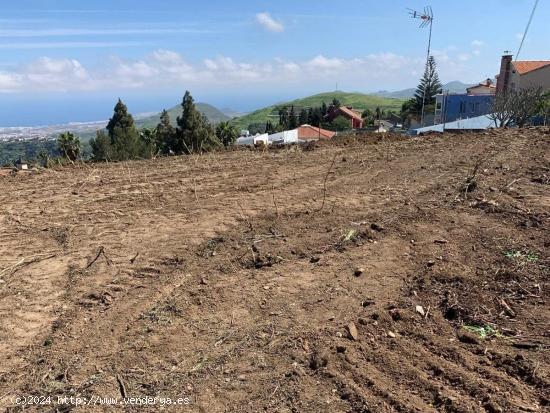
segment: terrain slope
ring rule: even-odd
[[[321,144],[267,151],[243,150],[153,160],[68,167],[32,175],[0,176],[0,407],[12,411],[159,411],[160,406],[14,406],[12,396],[145,397],[189,397],[190,405],[165,410],[199,412],[542,412],[550,409],[549,304],[550,132],[547,128],[411,138],[367,135],[342,137]]]

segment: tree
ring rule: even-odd
[[[194,100],[189,91],[186,91],[182,101],[182,107],[183,111],[181,117],[177,117],[177,129],[175,146],[174,151],[177,153],[200,153],[212,150],[220,146],[219,142],[212,127],[205,116],[200,113],[195,107]]]
[[[276,133],[275,132],[275,128],[271,121],[269,119],[266,123],[265,128],[265,133],[270,134]]]
[[[550,116],[550,92],[546,92],[542,97],[540,101],[538,111],[538,115],[542,118],[543,124],[544,126],[548,125],[548,123]]]
[[[333,98],[332,103],[332,107],[333,105],[336,109],[342,106],[340,101],[338,100],[340,99],[334,98]]]
[[[141,143],[142,147],[142,151],[143,156],[150,159],[156,156],[158,152],[158,142],[157,129],[142,128],[139,132],[139,136]]]
[[[81,145],[79,137],[76,136],[70,132],[67,132],[60,134],[57,140],[58,149],[62,156],[70,160],[70,161],[74,161],[79,157],[81,150]]]
[[[283,129],[284,130],[289,129],[289,116],[288,107],[284,106],[279,109],[279,124]]]
[[[140,140],[139,135],[134,123],[133,117],[128,111],[126,105],[119,99],[114,109],[114,113],[106,128],[111,141],[112,160],[125,160],[139,158],[146,154],[144,146]]]
[[[414,104],[412,108],[416,114],[422,114],[422,106],[431,106],[435,105],[436,99],[436,95],[442,93],[442,85],[438,77],[436,61],[434,57],[430,56],[427,62],[424,74],[417,88],[413,98]]]
[[[343,116],[338,116],[332,121],[330,125],[330,129],[334,131],[343,131],[351,129],[351,121]]]
[[[172,126],[169,113],[164,109],[160,117],[160,121],[156,128],[156,135],[158,148],[162,154],[169,154],[174,151],[174,149],[176,138],[176,129]]]
[[[220,142],[226,147],[233,145],[237,139],[239,134],[238,130],[235,126],[231,125],[229,121],[225,121],[227,122],[222,122],[217,125],[216,130],[216,135]]]
[[[111,139],[107,136],[103,130],[96,131],[96,138],[90,140],[90,145],[92,149],[92,160],[97,161],[109,161],[113,160],[112,155]]]
[[[322,112],[322,108],[311,108],[308,114],[308,123],[313,126],[317,127],[321,124],[323,117]]]
[[[308,123],[308,112],[305,108],[301,110],[298,121],[300,126]]]
[[[321,114],[323,117],[327,115],[328,111],[328,108],[325,102],[323,100],[321,107]]]
[[[288,127],[289,129],[293,129],[297,128],[298,124],[298,118],[297,118],[294,106],[292,104],[289,116]]]
[[[494,121],[496,128],[513,126],[521,127],[525,126],[535,116],[540,113],[541,104],[544,105],[545,97],[542,88],[529,88],[498,93],[495,97],[491,110],[491,112],[488,116]]]

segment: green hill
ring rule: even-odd
[[[196,103],[195,105],[197,109],[207,117],[210,123],[215,124],[225,121],[230,120],[230,118],[213,106],[205,103]],[[160,113],[140,119],[136,119],[135,123],[138,128],[153,128],[157,126],[160,120]],[[182,110],[181,105],[177,105],[168,110],[172,125],[176,126],[176,121],[178,116],[181,116]]]
[[[399,112],[402,104],[405,100],[358,93],[351,93],[335,91],[315,95],[308,97],[274,105],[252,112],[246,115],[232,120],[233,124],[242,129],[246,129],[251,124],[256,124],[265,123],[268,119],[277,124],[278,120],[278,109],[283,106],[288,106],[293,105],[297,108],[301,108],[320,107],[324,101],[328,106],[335,97],[344,105],[352,106],[354,109],[363,110],[367,109],[375,110],[377,106],[384,110],[392,110]]]

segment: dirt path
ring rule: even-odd
[[[413,139],[346,138],[305,153],[296,149],[265,152],[245,151],[68,169],[0,179],[0,272],[0,360],[0,405],[19,411],[9,400],[12,395],[43,395],[189,397],[191,404],[184,410],[207,412],[244,411],[304,412],[545,411],[548,407],[548,290],[549,137],[547,129],[526,131]],[[481,159],[472,192],[464,192],[464,181]],[[81,411],[111,411],[115,406],[77,407]],[[472,326],[494,335],[485,339],[463,327]],[[159,406],[117,407],[125,410],[157,411]]]

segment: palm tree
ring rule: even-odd
[[[58,149],[62,156],[70,160],[70,161],[74,161],[79,157],[81,149],[81,145],[79,137],[76,136],[70,132],[67,132],[60,134],[57,140]]]
[[[227,147],[235,143],[238,136],[238,131],[236,127],[232,125],[227,121],[218,124],[216,131],[216,135],[222,144]]]

